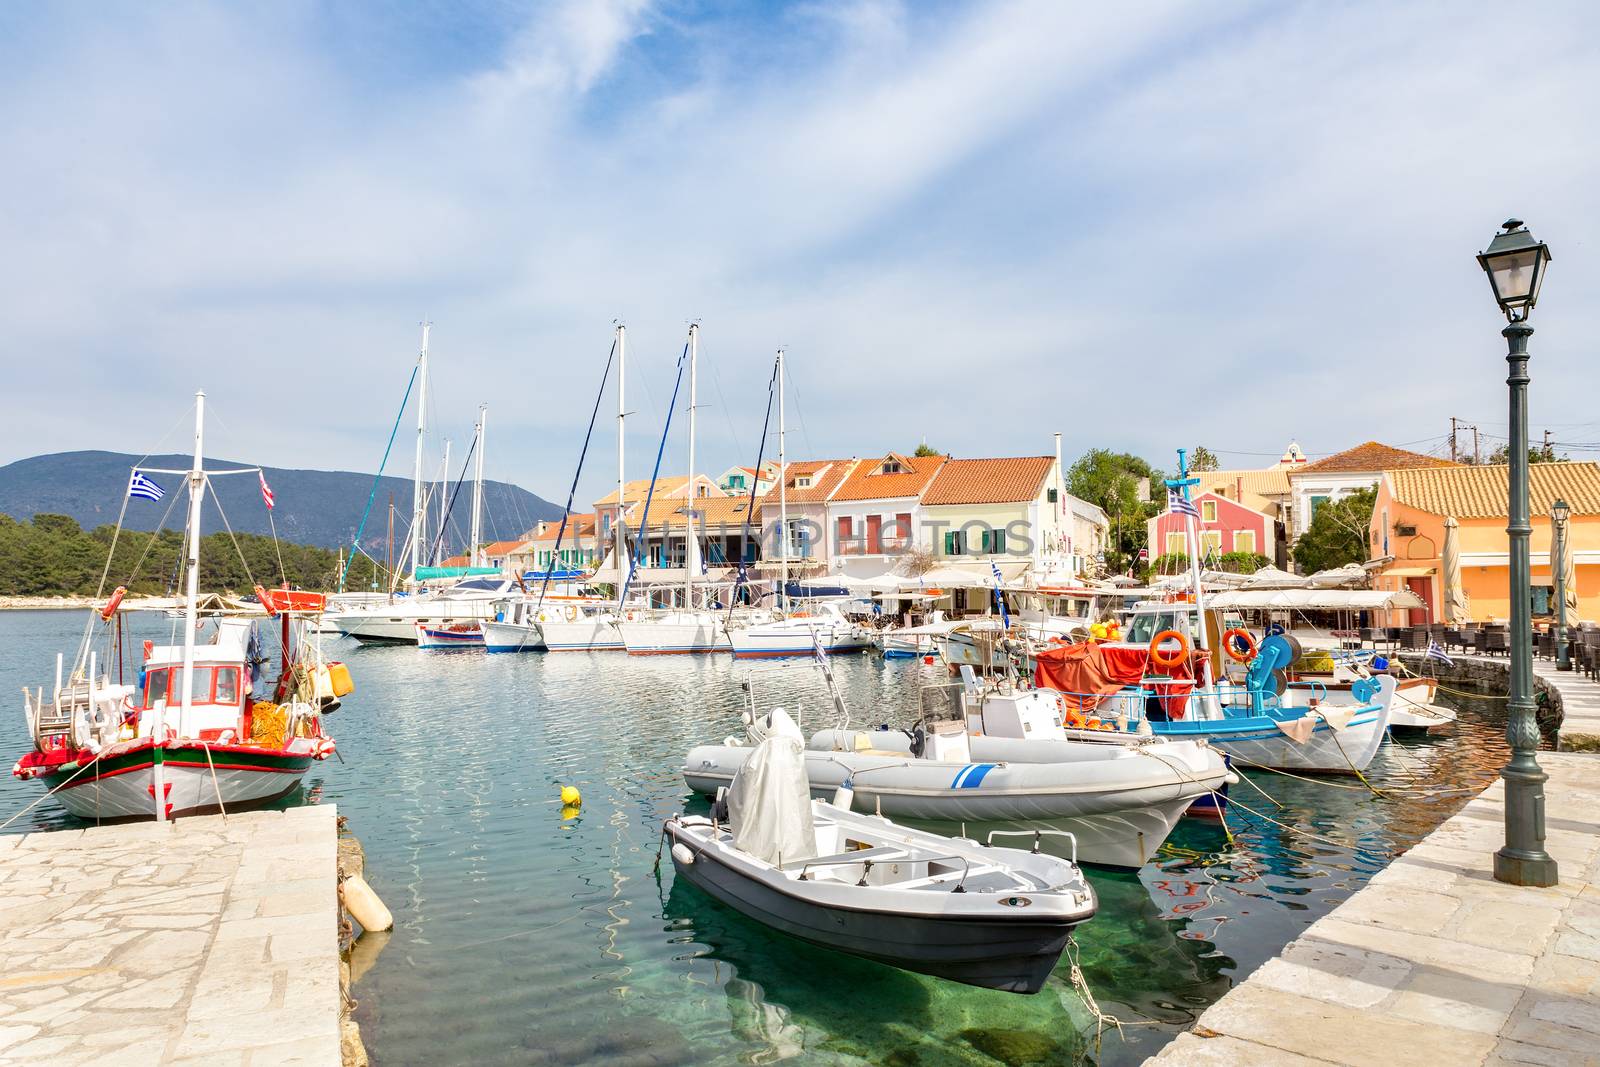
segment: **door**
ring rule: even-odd
[[[866,535],[867,541],[865,550],[867,554],[879,554],[882,550],[881,545],[882,515],[868,515],[866,523]]]
[[[1434,607],[1432,581],[1427,577],[1408,577],[1406,581],[1409,589],[1425,602],[1426,607],[1409,609],[1408,623],[1413,626],[1426,625],[1432,620]]]

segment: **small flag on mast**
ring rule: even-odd
[[[140,498],[158,502],[164,497],[165,491],[159,484],[135,469],[132,474],[129,485],[128,494],[130,498]]]
[[[1453,665],[1453,660],[1448,656],[1443,648],[1434,640],[1430,640],[1429,644],[1424,654],[1423,659],[1441,662],[1447,665]]]
[[[258,470],[258,477],[262,498],[266,507],[269,511],[273,509],[275,500],[274,495],[264,477],[264,473]]]
[[[1169,488],[1168,495],[1168,506],[1170,512],[1186,515],[1199,519],[1199,513],[1193,502],[1186,498],[1178,488]]]

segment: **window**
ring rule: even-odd
[[[223,705],[236,705],[239,699],[238,682],[238,669],[233,667],[226,667],[217,669],[215,697],[213,702]]]
[[[1199,538],[1199,542],[1201,546],[1202,557],[1221,554],[1222,535],[1220,531],[1201,531]]]
[[[1247,552],[1252,554],[1256,552],[1256,532],[1251,530],[1234,531],[1233,538],[1233,552]]]
[[[737,488],[742,489],[746,487],[745,479],[743,475],[735,475],[728,478],[728,483],[731,488]]]
[[[144,706],[150,709],[166,699],[168,690],[169,672],[166,668],[148,672],[146,679],[146,686]]]
[[[1201,501],[1201,514],[1202,522],[1207,523],[1217,523],[1217,505],[1216,501]]]
[[[880,469],[880,473],[885,474],[898,474],[904,472],[904,467],[897,459],[888,459],[883,462]]]
[[[1414,537],[1417,533],[1417,529],[1414,525],[1402,524],[1398,524],[1396,531],[1399,536],[1408,537]]]
[[[1310,498],[1310,519],[1314,521],[1318,510],[1330,500],[1330,497],[1326,495],[1317,495]]]
[[[1058,490],[1052,487],[1047,490],[1047,501],[1052,504],[1058,502]]]
[[[986,533],[986,539],[989,543],[988,551],[995,554],[1004,554],[1006,550],[1005,529],[995,529]]]
[[[944,555],[964,555],[966,551],[965,537],[962,531],[947,531],[944,535]]]
[[[1531,591],[1531,609],[1533,615],[1549,615],[1554,613],[1555,607],[1554,589],[1550,586],[1532,586]]]
[[[1185,535],[1180,532],[1167,533],[1166,550],[1166,555],[1187,555],[1187,547]]]
[[[794,487],[798,489],[810,488],[813,483],[811,475],[799,475],[795,478]]]

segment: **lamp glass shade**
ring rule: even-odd
[[[1536,240],[1519,220],[1508,220],[1504,232],[1495,236],[1486,251],[1478,256],[1480,264],[1488,275],[1496,301],[1509,318],[1524,317],[1536,304],[1546,267],[1551,258],[1548,246]]]
[[[1565,526],[1570,518],[1571,510],[1569,505],[1563,500],[1557,500],[1553,505],[1551,511],[1553,519],[1558,526]]]

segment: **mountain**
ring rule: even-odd
[[[0,511],[22,522],[41,512],[69,515],[87,529],[116,522],[124,500],[131,466],[185,471],[193,463],[190,457],[171,455],[140,457],[103,451],[81,451],[36,456],[0,467]],[[372,474],[266,467],[264,473],[274,495],[276,534],[282,541],[332,548],[350,545],[373,487]],[[256,477],[244,473],[212,478],[201,526],[205,533],[223,529],[217,503],[234,532],[272,533]],[[484,541],[516,538],[541,519],[559,518],[562,508],[512,484],[484,481]],[[392,494],[395,507],[395,554],[397,559],[408,535],[413,487],[410,478],[386,477],[380,479],[362,539],[364,549],[382,561],[387,541],[388,505]],[[149,531],[159,524],[181,529],[186,517],[182,475],[153,473],[149,476],[167,492],[161,502],[128,498],[124,528]],[[467,480],[453,496],[443,555],[463,550],[470,532],[471,483]],[[253,466],[247,463],[218,459],[206,461],[209,472]],[[438,496],[426,496],[430,503],[429,540],[437,537]]]

